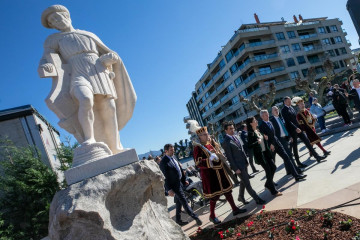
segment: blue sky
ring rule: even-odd
[[[323,17],[340,18],[343,22],[353,49],[358,47],[358,36],[346,8],[346,0],[304,0],[300,1],[268,0],[247,1],[243,0],[185,0],[181,1],[155,0],[133,0],[101,1],[89,0],[85,1],[3,0],[0,4],[2,11],[0,28],[1,36],[0,40],[2,57],[0,61],[1,70],[0,91],[0,110],[27,104],[31,104],[52,124],[60,131],[62,137],[69,135],[57,125],[58,119],[47,107],[44,101],[51,87],[51,79],[40,79],[37,74],[38,63],[43,51],[42,45],[46,37],[55,31],[43,28],[39,19],[43,10],[51,4],[62,4],[69,8],[74,28],[90,31],[99,36],[106,45],[117,52],[123,60],[131,78],[138,97],[133,117],[120,133],[122,144],[128,148],[135,148],[138,154],[162,148],[165,143],[172,143],[188,137],[182,118],[188,114],[186,104],[190,97],[195,85],[206,69],[206,64],[210,63],[240,25],[254,22],[253,14],[257,12],[261,22],[280,21],[282,16],[288,21],[292,21],[292,16],[300,14],[305,18]]]

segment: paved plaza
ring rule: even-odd
[[[305,181],[296,182],[291,176],[286,176],[282,160],[278,155],[276,158],[277,171],[273,180],[278,184],[278,188],[284,195],[276,198],[271,195],[269,191],[264,190],[265,174],[262,170],[251,179],[252,188],[257,191],[261,198],[266,199],[266,210],[288,209],[295,208],[312,208],[323,209],[332,207],[355,199],[360,197],[360,135],[360,129],[357,128],[324,137],[322,142],[324,147],[331,153],[326,162],[318,164],[313,158],[309,159],[309,154],[302,142],[299,147],[300,160],[304,163],[308,165],[304,174],[308,175]],[[218,202],[216,209],[216,214],[221,221],[228,221],[233,219],[232,212],[230,206],[227,202]],[[195,211],[203,222],[202,228],[213,225],[209,220],[209,206],[199,207],[197,204]],[[336,211],[360,218],[360,205],[355,205],[334,209]],[[236,217],[254,214],[260,211],[262,206],[255,204],[245,190],[245,196],[250,203],[246,206],[247,212]],[[194,234],[198,227],[194,221],[184,212],[181,219],[191,221],[191,222],[182,228],[189,235]],[[174,220],[175,211],[173,198],[168,197],[168,205],[170,210],[170,215]],[[237,201],[239,187],[233,188],[233,194],[236,204],[243,209],[243,204]],[[316,146],[316,151],[321,154],[320,149]],[[359,199],[350,203],[360,203]],[[261,170],[261,166],[256,165],[257,169]]]

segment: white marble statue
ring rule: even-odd
[[[94,34],[86,31],[74,29],[72,25],[68,9],[61,5],[52,5],[42,13],[41,19],[43,27],[56,29],[61,31],[48,36],[44,44],[44,53],[38,69],[40,77],[53,77],[53,83],[52,89],[46,100],[48,106],[60,119],[59,125],[75,136],[78,142],[83,146],[104,142],[111,151],[109,155],[118,153],[123,149],[120,141],[119,132],[132,116],[136,100],[136,94],[123,62],[117,54],[111,50]]]

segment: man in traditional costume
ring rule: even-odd
[[[312,145],[316,144],[323,152],[325,156],[329,155],[330,151],[325,150],[321,143],[320,144],[321,138],[316,134],[315,129],[316,118],[305,108],[304,100],[298,97],[299,98],[294,98],[292,102],[297,104],[299,108],[299,112],[298,112],[296,117],[299,124],[300,129],[305,132],[309,140],[311,145]]]
[[[225,195],[226,199],[229,203],[233,211],[234,216],[238,214],[246,212],[246,209],[239,209],[235,204],[232,194],[232,190],[233,186],[228,175],[224,170],[222,161],[219,160],[219,157],[224,157],[221,152],[220,146],[215,140],[210,138],[206,127],[202,127],[195,131],[200,141],[198,144],[194,145],[194,153],[193,153],[196,166],[200,169],[200,175],[202,180],[204,197],[210,199],[210,215],[209,220],[215,224],[221,223],[221,221],[216,217],[215,213],[215,209],[216,203],[221,195]]]
[[[119,136],[119,132],[132,116],[136,100],[136,95],[129,77],[124,65],[118,54],[111,50],[93,33],[73,28],[68,9],[61,5],[52,5],[42,13],[41,22],[44,27],[56,29],[60,31],[49,36],[44,43],[44,53],[39,65],[39,73],[41,77],[53,77],[53,88],[46,101],[49,107],[60,119],[59,125],[66,130],[74,135],[78,142],[82,145],[88,145],[98,142],[104,142],[114,154],[122,150]]]

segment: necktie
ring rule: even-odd
[[[181,171],[179,166],[175,160],[174,158],[170,157],[171,160],[173,164],[177,170],[179,175],[179,179],[181,179],[182,176]]]
[[[278,122],[279,121],[282,128],[285,134],[285,136],[288,136],[288,133],[285,127],[281,118],[278,118]]]
[[[270,122],[266,122],[267,124],[274,133],[274,130],[271,123]]]

